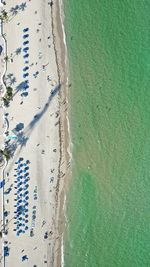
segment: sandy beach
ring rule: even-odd
[[[4,170],[4,175],[5,185],[1,193],[2,196],[1,211],[3,215],[1,244],[2,248],[1,266],[19,267],[20,266],[61,266],[61,243],[64,221],[63,212],[64,186],[65,178],[69,171],[68,136],[68,127],[66,118],[67,114],[67,101],[65,65],[65,53],[58,1],[53,2],[46,0],[31,0],[24,2],[14,0],[12,1],[6,1],[4,8],[8,15],[8,21],[3,23],[3,34],[6,41],[6,48],[8,59],[4,58],[6,62],[5,85],[13,89],[13,99],[5,109],[5,118],[8,122],[8,129],[5,133],[5,148],[10,152],[10,158],[7,165]]]

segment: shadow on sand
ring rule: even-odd
[[[18,131],[14,130],[16,129],[16,127],[13,131],[15,135],[16,136],[14,140],[9,139],[9,140],[5,142],[5,147],[9,152],[11,158],[13,157],[14,157],[13,161],[7,170],[8,173],[11,169],[14,162],[19,155],[23,146],[27,146],[26,145],[33,131],[37,125],[40,120],[41,120],[43,116],[46,112],[52,100],[60,89],[61,87],[61,85],[59,84],[52,90],[47,102],[46,103],[41,111],[42,112],[37,113],[33,118],[26,128],[23,129],[25,130]],[[18,150],[15,156],[15,158],[14,155],[16,151],[17,150]]]

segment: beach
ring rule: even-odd
[[[37,1],[35,0],[23,2],[15,0],[13,1],[8,1],[4,7],[8,16],[7,21],[3,21],[3,35],[6,41],[6,53],[5,57],[6,71],[4,79],[6,88],[11,87],[13,90],[13,99],[9,102],[8,107],[4,107],[5,114],[4,119],[8,121],[8,128],[5,132],[5,147],[11,156],[4,170],[4,176],[5,184],[3,188],[3,201],[2,206],[3,222],[1,242],[5,256],[2,256],[1,261],[2,266],[37,266],[60,266],[61,256],[61,244],[64,221],[63,209],[64,191],[64,181],[69,172],[68,136],[67,113],[67,80],[65,72],[65,46],[63,40],[63,34],[61,25],[59,5],[58,1],[53,2],[45,0]]]

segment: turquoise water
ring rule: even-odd
[[[70,117],[73,148],[73,174],[67,199],[67,222],[65,234],[65,267],[144,267],[150,266],[150,1],[144,0],[82,0],[64,0],[66,17],[65,24],[70,66],[70,81],[72,85],[70,91],[71,112]]]

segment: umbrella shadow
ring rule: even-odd
[[[14,157],[14,158],[12,162],[7,171],[9,172],[11,169],[14,163],[14,162],[20,153],[23,147],[26,146],[27,143],[33,131],[48,109],[50,104],[52,100],[58,92],[60,90],[61,86],[59,83],[51,92],[49,97],[41,112],[37,113],[25,129],[15,133],[16,135],[16,139],[12,141],[10,140],[6,141],[5,144],[6,149],[9,151],[9,154],[12,159]],[[15,153],[17,151],[16,155]],[[15,157],[13,156],[15,155]]]

